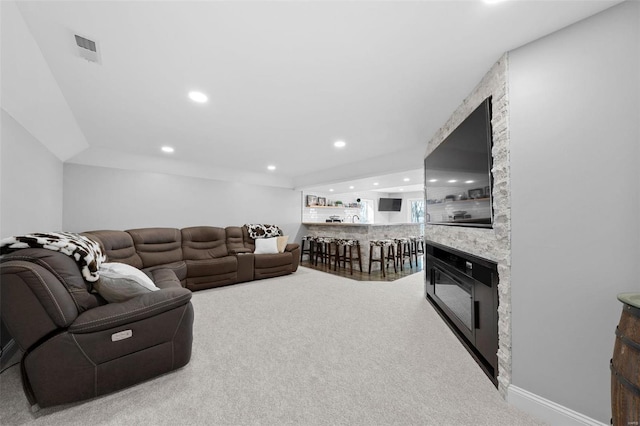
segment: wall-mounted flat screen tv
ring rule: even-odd
[[[482,227],[492,227],[493,219],[492,200],[492,157],[491,98],[487,98],[439,145],[425,158],[426,222],[431,224]]]
[[[378,211],[382,212],[385,211],[393,211],[397,212],[401,211],[402,203],[402,198],[380,198],[379,200]]]

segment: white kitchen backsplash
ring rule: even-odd
[[[360,215],[360,208],[341,208],[319,207],[318,208],[312,207],[304,207],[302,221],[303,223],[316,222],[325,222],[332,216],[336,216],[346,222],[352,222],[353,216],[356,215]]]

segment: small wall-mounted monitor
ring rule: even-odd
[[[383,211],[394,211],[398,212],[401,211],[402,203],[402,198],[380,198],[379,200],[378,211],[382,212]]]

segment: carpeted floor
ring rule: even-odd
[[[193,356],[185,368],[119,392],[81,403],[45,409],[31,414],[21,388],[18,367],[13,367],[0,376],[0,425],[32,424],[125,425],[159,424],[176,425],[198,424],[219,425],[322,425],[333,424],[356,425],[539,425],[543,424],[507,404],[423,296],[422,274],[418,273],[393,282],[360,282],[301,267],[294,275],[197,292],[193,298],[195,313]]]

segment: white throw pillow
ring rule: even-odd
[[[277,238],[260,238],[255,240],[255,249],[254,254],[277,254],[278,252]]]
[[[140,270],[132,266],[122,263],[103,263],[99,269],[99,279],[93,286],[103,298],[111,303],[123,302],[139,295],[159,290],[148,276]]]
[[[289,236],[278,236],[280,237],[276,237],[277,241],[277,245],[278,251],[279,253],[283,253],[287,245]]]

